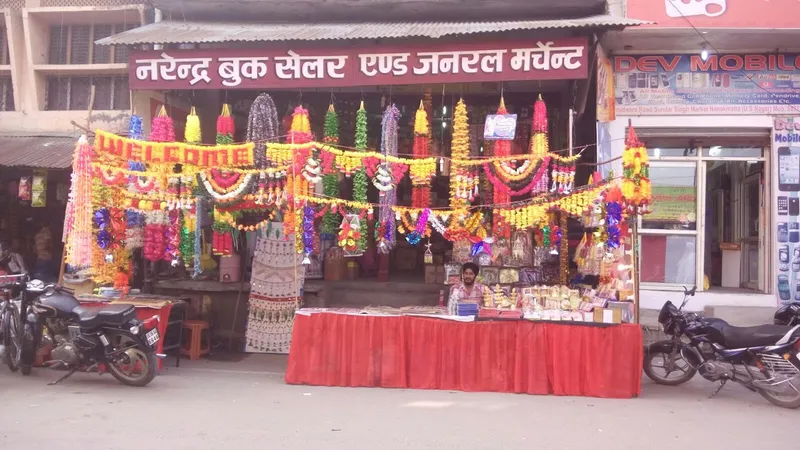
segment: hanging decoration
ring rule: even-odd
[[[295,109],[292,115],[292,121],[288,141],[296,144],[300,144],[313,141],[313,134],[312,136],[308,111],[302,105],[298,105]]]
[[[487,162],[483,164],[484,172],[494,188],[494,192],[500,194],[500,199],[504,200],[508,199],[505,204],[509,204],[511,197],[531,194],[546,176],[551,157],[547,156],[538,161],[525,160],[516,169],[511,166],[510,162],[504,161]]]
[[[412,185],[412,207],[424,208],[430,205],[431,197],[431,173],[435,171],[435,160],[431,160],[432,167],[419,170],[415,170],[419,166],[414,166],[410,173]],[[427,112],[424,108],[424,103],[420,100],[420,105],[415,115],[414,128],[414,134],[413,155],[415,159],[428,158],[430,155],[430,129]]]
[[[515,229],[530,229],[541,225],[549,220],[549,211],[564,211],[569,217],[580,218],[591,207],[596,200],[607,188],[607,184],[595,184],[573,192],[570,196],[551,199],[538,199],[521,207],[495,210]]]
[[[306,204],[303,208],[302,238],[303,244],[303,259],[302,264],[307,265],[311,264],[310,257],[313,251],[314,241],[314,209],[310,204]]]
[[[409,244],[414,245],[418,244],[424,235],[425,235],[429,217],[431,212],[429,208],[425,208],[423,212],[419,216],[416,226],[413,231],[408,234],[406,238]]]
[[[240,201],[255,178],[254,174],[245,174],[214,169],[198,172],[200,184],[205,191],[215,202],[227,204]]]
[[[185,142],[191,144],[202,144],[202,134],[200,122],[200,119],[196,112],[196,108],[192,106],[189,114],[186,119],[185,128]]]
[[[66,247],[66,263],[74,268],[88,267],[91,263],[92,207],[92,175],[90,166],[91,158],[91,148],[85,135],[82,135],[78,141],[75,150],[72,168],[70,189],[66,211],[64,227],[64,232],[62,239]]]
[[[534,104],[531,130],[532,134],[530,145],[530,152],[534,157],[543,158],[549,153],[548,122],[546,105],[540,94],[537,100]],[[547,192],[548,188],[548,184],[547,173],[543,177],[539,179],[537,184],[533,188],[533,192],[537,194]]]
[[[166,107],[162,105],[153,121],[152,119],[151,128],[150,141],[157,142],[175,142],[176,138],[175,134],[174,123],[171,117],[167,113]]]
[[[485,165],[483,170],[487,173],[487,178],[492,185],[492,189],[493,201],[495,205],[508,205],[511,201],[511,194],[504,189],[495,186],[495,182],[489,174]],[[511,228],[501,216],[495,213],[493,216],[493,221],[492,232],[495,237],[509,239],[511,238]],[[511,155],[512,140],[495,140],[493,144],[492,156],[499,157],[505,157]],[[507,114],[508,112],[504,102],[504,99],[501,95],[499,107],[496,114],[501,115]]]
[[[338,145],[339,139],[339,127],[338,118],[333,103],[331,103],[325,116],[323,142],[329,145]],[[335,235],[339,227],[339,216],[328,209],[323,216],[320,237],[323,239],[332,239]],[[338,174],[334,172],[331,167],[328,167],[328,172],[322,177],[323,189],[323,195],[328,198],[337,198],[339,195],[339,183]]]
[[[215,255],[227,256],[233,254],[233,241],[232,234],[234,229],[233,225],[235,221],[232,213],[219,210],[217,207],[214,207],[212,228],[213,232],[212,239],[212,250]]]
[[[554,159],[552,163],[551,176],[552,184],[550,190],[551,193],[556,193],[560,195],[570,194],[574,186],[575,170],[575,162],[573,161],[569,162],[561,161]]]
[[[216,143],[219,145],[230,145],[234,143],[235,123],[230,111],[230,105],[226,103],[222,106],[222,110],[220,116],[218,116],[216,128],[217,132],[216,137]]]
[[[451,156],[453,160],[450,176],[450,206],[454,208],[466,206],[477,196],[479,179],[473,172],[470,167],[457,163],[468,159],[470,155],[470,144],[469,127],[466,104],[461,98],[455,108],[453,122],[453,130],[451,148]]]
[[[269,166],[264,150],[266,143],[278,142],[281,134],[277,111],[272,97],[268,94],[262,93],[253,101],[248,118],[245,140],[255,146],[254,159],[255,168],[262,169]]]
[[[625,144],[625,149],[623,153],[623,174],[622,191],[628,211],[635,214],[646,214],[650,212],[650,205],[652,194],[651,183],[649,177],[649,160],[645,146],[639,140],[633,127],[629,124],[628,133]]]
[[[144,140],[143,128],[143,124],[142,117],[136,114],[132,114],[129,122],[129,126],[128,137],[134,140]]]
[[[390,163],[386,162],[381,164],[375,178],[382,187],[373,182],[379,190],[380,206],[378,219],[379,225],[376,229],[382,232],[376,231],[376,244],[380,253],[386,254],[393,248],[396,238],[394,216],[392,209],[396,202],[396,196],[395,181],[401,178],[394,177],[392,171],[399,168],[393,168]],[[397,134],[400,112],[394,104],[389,104],[384,112],[382,120],[381,152],[384,157],[397,157],[398,138]]]

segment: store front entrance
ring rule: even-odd
[[[651,161],[650,177],[653,185],[653,212],[641,219],[642,270],[641,279],[646,289],[676,289],[680,286],[697,286],[712,292],[753,292],[768,293],[766,280],[770,262],[766,256],[768,201],[767,139],[752,131],[751,137],[724,136],[714,132],[694,133],[695,138],[677,137],[679,131],[655,130],[646,140]],[[787,258],[792,258],[787,248]]]

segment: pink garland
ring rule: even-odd
[[[78,141],[75,151],[71,177],[71,183],[66,212],[62,241],[67,245],[66,263],[73,267],[87,267],[91,265],[92,258],[93,214],[91,199],[92,181],[91,166],[90,168],[92,148],[83,135]]]
[[[151,130],[150,141],[157,142],[176,142],[174,123],[170,116],[165,115],[153,118],[151,126]]]
[[[496,177],[489,166],[489,163],[483,163],[484,171],[495,189],[511,196],[520,196],[531,192],[534,187],[542,178],[546,174],[550,159],[549,156],[541,159],[541,165],[532,179],[526,186],[519,190],[512,190],[501,180]]]

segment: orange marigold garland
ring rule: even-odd
[[[546,106],[540,94],[534,105],[534,110],[532,120],[532,135],[530,145],[530,153],[543,159],[549,152],[548,126],[547,111]],[[543,193],[548,191],[548,187],[549,181],[546,173],[533,188],[533,193]]]
[[[477,194],[477,189],[479,178],[475,176],[469,166],[461,165],[456,162],[467,160],[470,155],[470,144],[469,127],[466,104],[461,98],[455,108],[453,122],[453,131],[451,147],[451,157],[453,162],[450,175],[450,206],[454,208],[458,208],[466,206],[474,199]]]
[[[500,214],[493,214],[492,234],[497,238],[503,238],[510,239],[511,235],[511,228]],[[508,140],[495,140],[493,147],[493,156],[500,157],[509,156],[511,152],[512,141]],[[495,205],[506,206],[511,203],[511,195],[507,190],[499,189],[493,189],[493,201]],[[504,98],[501,97],[497,113],[499,115],[507,114],[507,110],[504,102]]]
[[[628,211],[632,213],[641,214],[649,213],[652,193],[651,183],[649,179],[649,160],[645,146],[639,140],[633,127],[629,125],[628,135],[626,139],[625,148],[623,155],[623,177],[622,191]]]

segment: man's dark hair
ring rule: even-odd
[[[468,269],[472,270],[475,275],[479,275],[479,266],[476,264],[471,262],[467,262],[462,265],[462,275],[464,271]]]

